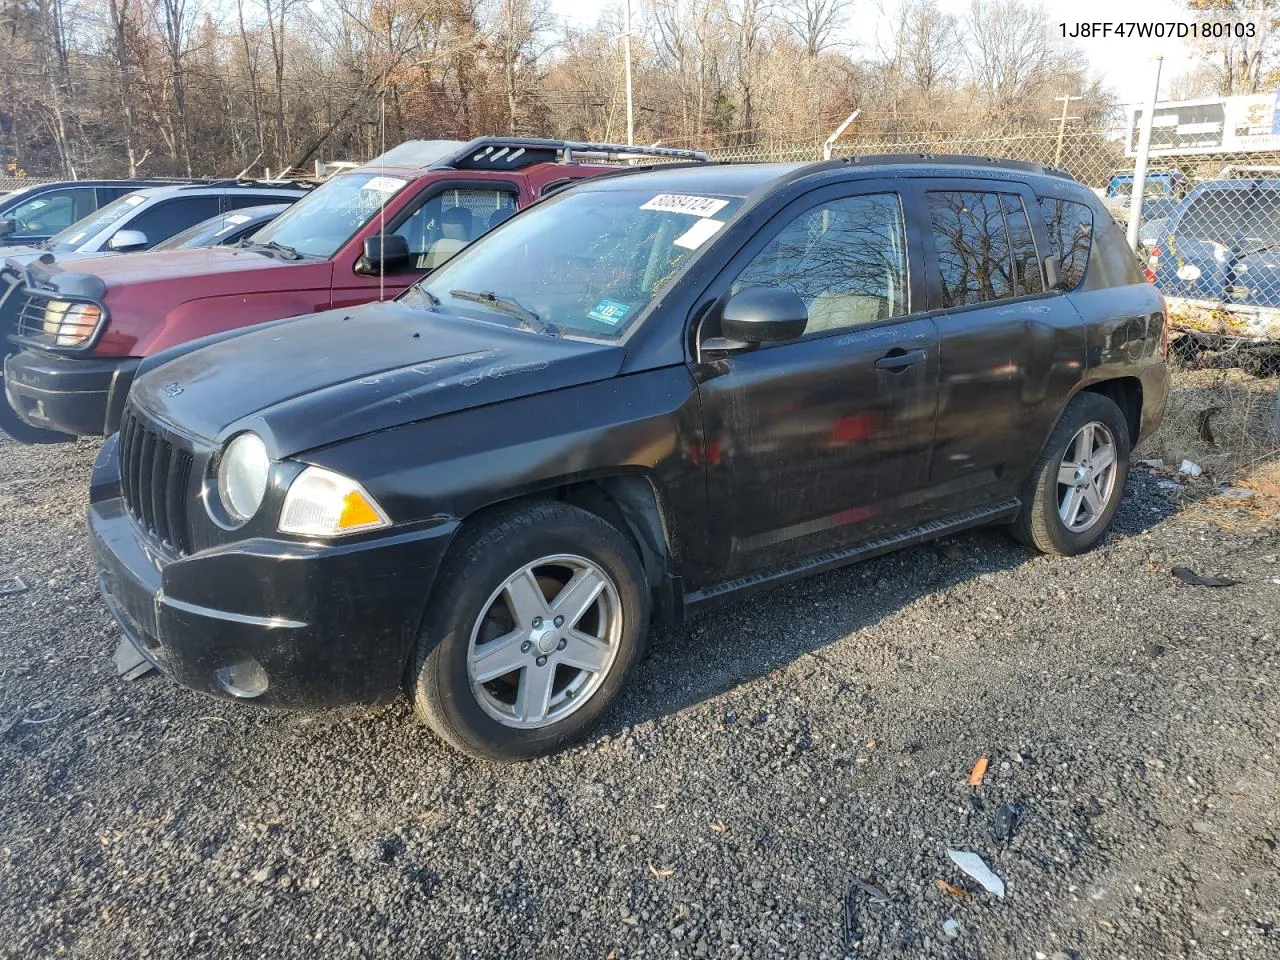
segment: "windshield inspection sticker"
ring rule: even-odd
[[[361,189],[382,193],[394,193],[405,185],[407,181],[400,178],[385,176],[372,177]]]
[[[594,306],[592,310],[588,313],[588,317],[610,326],[615,326],[624,319],[631,309],[629,305],[608,299],[603,299]]]
[[[725,225],[723,221],[707,218],[698,221],[684,233],[673,241],[674,245],[688,249],[695,250]]]
[[[667,212],[672,212],[701,217],[710,217],[727,205],[730,201],[711,197],[690,195],[658,194],[642,205],[640,209]]]

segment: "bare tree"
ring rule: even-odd
[[[771,0],[729,0],[726,18],[733,29],[735,42],[734,61],[740,98],[738,120],[740,124],[738,142],[750,142],[754,137],[755,106],[754,97],[756,80],[765,40],[765,27],[772,14]]]
[[[924,95],[932,94],[940,84],[951,82],[961,54],[958,26],[955,16],[941,11],[935,0],[910,0],[904,11],[903,64],[907,80]]]
[[[808,57],[815,59],[833,43],[835,34],[845,23],[849,9],[848,0],[785,0],[780,9],[781,21],[793,32],[803,47]]]
[[[1256,28],[1253,36],[1232,36],[1220,39],[1208,39],[1196,45],[1196,55],[1208,70],[1201,79],[1205,86],[1212,84],[1215,89],[1200,91],[1225,96],[1258,93],[1268,81],[1274,83],[1274,76],[1268,77],[1268,70],[1272,67],[1280,38],[1280,0],[1187,0],[1187,7],[1202,20],[1231,22],[1241,20],[1252,23]]]

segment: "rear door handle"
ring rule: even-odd
[[[876,368],[894,373],[901,372],[912,366],[925,362],[927,358],[927,352],[923,349],[905,350],[901,348],[895,348],[874,363]]]

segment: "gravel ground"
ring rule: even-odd
[[[1108,545],[1078,560],[1037,558],[990,530],[892,556],[754,598],[657,637],[629,695],[599,736],[560,756],[511,768],[487,765],[447,752],[401,703],[378,712],[313,716],[268,713],[202,698],[153,675],[132,683],[115,679],[110,657],[118,636],[96,595],[81,517],[94,443],[28,449],[0,441],[0,589],[20,573],[33,589],[0,600],[0,952],[12,957],[845,957],[1068,958],[1280,956],[1280,659],[1280,529],[1269,513],[1188,501],[1150,474],[1136,473]],[[985,892],[947,859],[948,847],[980,853],[1008,886],[1003,900]],[[1168,572],[1176,564],[1245,581],[1224,590],[1183,585]],[[1010,801],[1023,813],[1012,841],[990,833],[998,806]],[[991,765],[980,788],[966,785],[973,764],[984,755]]]

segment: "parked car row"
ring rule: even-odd
[[[37,259],[0,305],[16,353],[5,362],[8,400],[29,427],[106,435],[91,478],[89,520],[102,595],[135,657],[197,691],[265,706],[312,709],[383,702],[403,691],[446,743],[477,756],[506,760],[542,755],[584,735],[620,697],[655,621],[670,622],[752,591],[981,524],[1006,524],[1021,541],[1050,554],[1079,554],[1103,538],[1123,494],[1131,448],[1161,422],[1168,384],[1166,312],[1099,197],[1062,173],[1036,165],[971,157],[860,157],[813,164],[718,165],[679,150],[484,137],[471,143],[413,142],[315,189],[239,247],[142,253],[68,265]],[[652,166],[618,166],[638,154]]]
[[[309,185],[285,181],[224,180],[191,182],[139,188],[122,195],[35,246],[14,244],[0,250],[5,259],[0,270],[0,291],[7,292],[22,285],[29,275],[27,270],[39,261],[42,267],[56,264],[59,271],[69,262],[152,249],[186,249],[236,242],[254,229],[259,229],[288,205],[308,193]],[[66,439],[66,434],[25,423],[7,403],[0,406],[0,428],[26,442]],[[53,204],[64,198],[57,194],[58,185],[48,185],[38,202]],[[106,187],[84,187],[63,184],[64,192],[101,194]],[[11,344],[4,345],[0,358],[6,358],[14,351]],[[18,209],[29,209],[33,201],[28,199]]]

